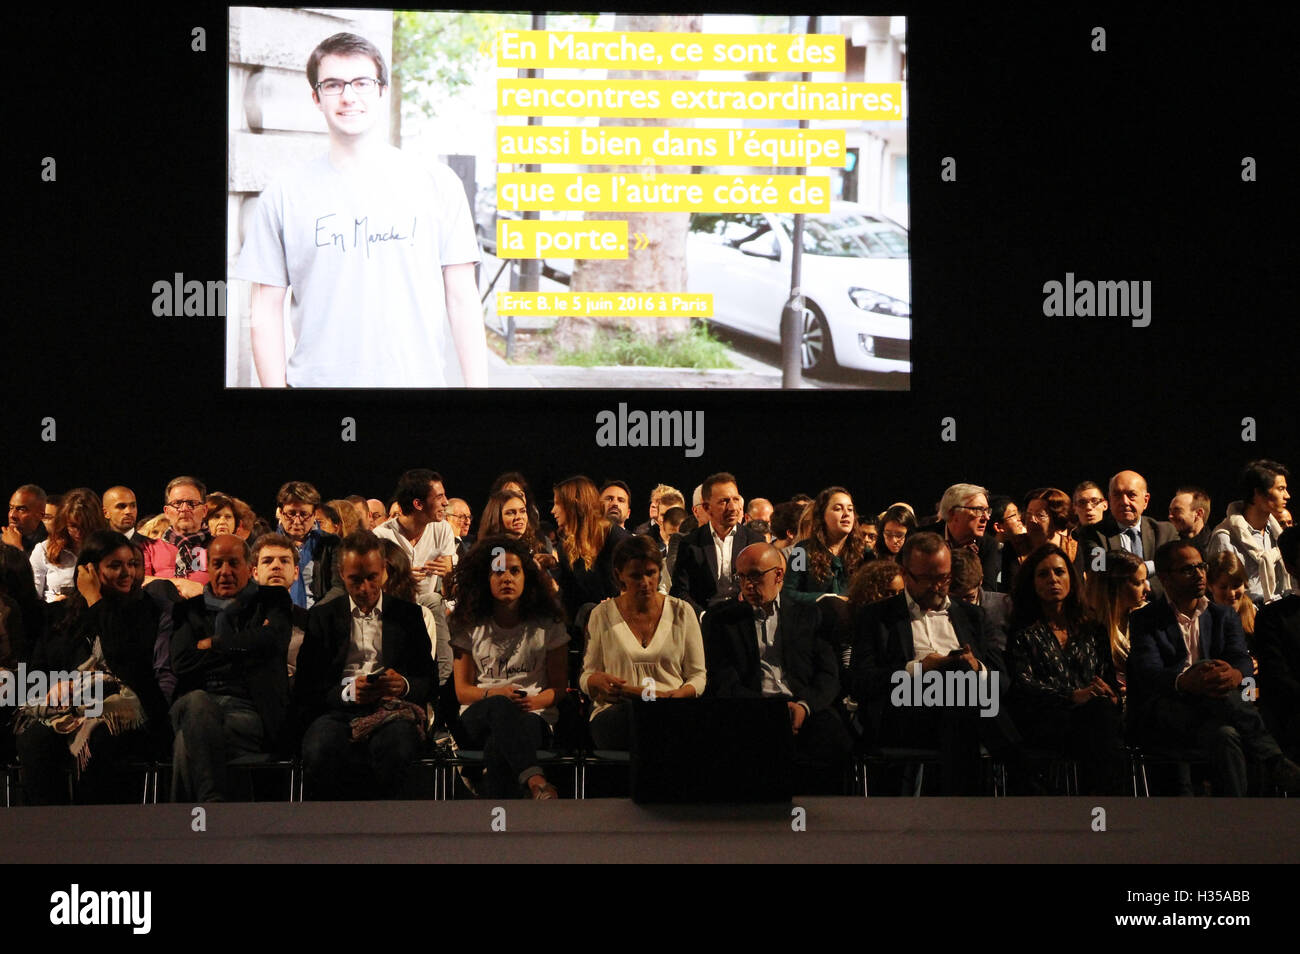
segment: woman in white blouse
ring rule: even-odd
[[[108,529],[100,499],[94,491],[86,488],[78,488],[67,493],[52,522],[49,536],[33,549],[30,559],[37,593],[44,602],[56,602],[75,590],[76,558],[83,541],[94,531]]]
[[[618,544],[611,559],[622,593],[599,604],[589,617],[586,653],[579,687],[595,701],[590,728],[593,743],[597,749],[628,749],[629,732],[627,701],[651,693],[657,699],[701,696],[705,687],[705,659],[700,628],[693,608],[686,602],[658,592],[664,557],[651,537],[639,534]]]

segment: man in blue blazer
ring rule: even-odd
[[[348,595],[316,605],[310,611],[295,678],[295,694],[302,725],[307,726],[302,745],[305,796],[326,800],[357,795],[366,774],[372,777],[380,797],[397,797],[424,738],[424,706],[432,687],[434,671],[430,638],[418,605],[382,593],[387,572],[380,540],[370,531],[358,530],[344,539],[341,549],[342,578]]]
[[[1286,790],[1300,790],[1300,767],[1286,759],[1253,705],[1244,699],[1243,679],[1255,676],[1238,615],[1233,610],[1213,604],[1206,597],[1206,562],[1191,541],[1175,540],[1162,545],[1155,553],[1155,567],[1164,585],[1165,595],[1130,615],[1130,654],[1127,666],[1129,727],[1132,738],[1154,748],[1195,749],[1205,752],[1210,761],[1216,792],[1227,795],[1247,794],[1247,756],[1264,764],[1273,782]]]

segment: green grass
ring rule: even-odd
[[[661,342],[646,340],[627,330],[605,331],[586,348],[556,352],[555,363],[568,366],[643,366],[706,369],[730,369],[735,367],[728,357],[728,347],[710,334],[707,326],[697,325],[681,336]]]

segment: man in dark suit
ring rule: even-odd
[[[739,493],[735,477],[724,472],[709,476],[702,486],[702,500],[708,511],[708,522],[685,537],[680,543],[673,570],[670,595],[687,601],[700,613],[716,604],[734,600],[739,592],[734,577],[734,559],[749,544],[764,541],[740,524],[744,514],[744,503]]]
[[[913,533],[935,533],[944,539],[951,549],[966,548],[979,558],[985,580],[997,580],[1001,566],[1001,546],[994,535],[985,535],[991,513],[987,490],[975,484],[960,483],[951,486],[946,490],[940,502],[938,523],[916,527]]]
[[[1238,615],[1232,609],[1211,603],[1206,597],[1206,565],[1200,552],[1189,541],[1175,540],[1162,545],[1153,556],[1167,595],[1132,613],[1129,621],[1130,653],[1127,665],[1129,727],[1134,740],[1154,748],[1196,749],[1207,753],[1218,794],[1245,796],[1247,787],[1247,755],[1263,764],[1274,783],[1288,790],[1300,789],[1300,768],[1286,759],[1253,705],[1243,699],[1242,681],[1254,674]]]
[[[993,628],[982,609],[949,597],[952,557],[948,544],[936,533],[910,535],[898,555],[904,578],[904,592],[863,608],[856,627],[851,664],[853,694],[866,718],[871,745],[940,748],[946,794],[979,794],[979,743],[983,742],[994,757],[1014,764],[1020,761],[1019,736],[999,700],[1011,684],[1000,654],[993,645]],[[929,704],[907,690],[910,682],[951,675],[982,681],[980,696],[992,704],[978,704],[973,692],[956,699],[944,693],[938,704]],[[982,717],[981,710],[996,714]]]
[[[295,678],[295,697],[301,724],[307,726],[302,745],[305,796],[317,799],[357,797],[369,775],[380,797],[397,797],[424,738],[424,707],[434,680],[431,642],[418,605],[382,593],[387,571],[379,537],[370,531],[358,530],[344,539],[341,550],[343,583],[348,596],[317,605],[311,609]]]
[[[291,601],[287,590],[276,586],[259,587],[252,579],[252,559],[246,542],[232,534],[213,538],[207,548],[208,581],[202,594],[176,603],[172,608],[171,664],[178,682],[170,716],[174,730],[172,802],[225,800],[229,797],[226,763],[237,756],[281,750],[289,695],[286,655],[291,635]]]
[[[834,705],[841,693],[837,653],[832,641],[833,616],[822,613],[817,603],[780,602],[785,570],[784,557],[769,543],[755,543],[740,552],[735,562],[742,600],[719,606],[705,613],[702,624],[707,673],[706,695],[722,698],[785,697],[789,708],[797,761],[828,773],[824,783],[831,792],[839,793],[836,775],[851,751],[851,740]]]
[[[1121,550],[1133,553],[1145,562],[1152,587],[1153,603],[1163,596],[1162,583],[1157,577],[1153,560],[1154,555],[1160,546],[1179,537],[1178,529],[1169,522],[1156,520],[1143,514],[1151,500],[1145,479],[1135,471],[1122,471],[1111,478],[1108,485],[1109,509],[1101,521],[1079,530],[1076,567],[1081,573],[1090,571],[1097,547],[1104,551]]]
[[[1264,606],[1256,617],[1254,640],[1259,666],[1260,705],[1266,723],[1288,752],[1294,757],[1300,754],[1300,582],[1287,595]],[[1291,527],[1281,534],[1278,544],[1284,566],[1293,581],[1300,581],[1300,528]]]

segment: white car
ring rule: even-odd
[[[888,219],[868,213],[851,203],[833,203],[830,214],[805,214],[801,285],[805,298],[799,343],[804,371],[823,371],[835,366],[879,372],[911,372],[910,259],[907,231]],[[713,322],[780,345],[781,316],[790,291],[793,215],[772,213],[693,213],[688,236],[688,292],[713,294]]]

